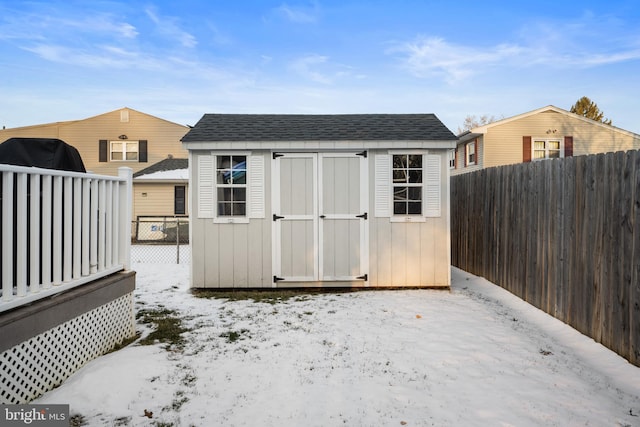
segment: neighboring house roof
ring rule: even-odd
[[[133,176],[136,180],[188,180],[188,159],[167,158],[135,173]]]
[[[45,127],[53,126],[57,126],[61,127],[70,125],[84,121],[90,120],[95,118],[113,113],[119,111],[125,110],[129,110],[145,116],[151,117],[151,118],[183,127],[186,129],[190,126],[180,124],[146,113],[127,107],[123,107],[104,113],[103,113],[86,118],[73,120],[44,123],[19,127],[2,129],[4,131],[26,130],[31,128],[34,129]]]
[[[333,115],[259,114],[205,114],[195,126],[182,138],[183,142],[224,141],[354,141],[427,140],[454,141],[458,138],[433,114],[355,114]]]
[[[614,130],[635,138],[640,138],[640,135],[634,133],[617,127],[599,122],[557,107],[552,105],[550,105],[521,114],[500,120],[481,126],[472,129],[463,133],[458,136],[460,144],[486,133],[489,128],[502,125],[510,122],[528,117],[537,114],[550,111],[565,115],[594,125]]]

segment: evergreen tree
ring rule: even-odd
[[[604,113],[600,111],[597,105],[587,97],[583,96],[571,107],[570,112],[580,115],[593,120],[601,122],[610,126],[612,123],[611,119],[604,119]]]

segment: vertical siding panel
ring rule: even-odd
[[[248,281],[249,260],[248,256],[249,252],[249,228],[248,224],[233,224],[229,226],[233,241],[232,262],[233,260],[233,287],[247,288],[249,284]]]
[[[196,218],[190,219],[191,236],[203,236],[203,238],[190,238],[191,256],[190,270],[191,272],[191,286],[196,288],[203,287],[207,287],[211,286],[209,281],[213,279],[213,275],[208,276],[206,270],[208,265],[214,262],[213,259],[212,249],[218,246],[212,244],[206,245],[205,242],[212,242],[214,237],[209,234],[205,222]],[[207,262],[207,257],[212,260]]]
[[[434,284],[439,276],[438,265],[435,245],[435,241],[442,242],[436,232],[436,220],[426,220],[428,221],[420,226],[419,241],[421,242],[420,247],[420,255],[421,259],[416,269],[419,269],[420,278],[418,283],[421,285],[427,285]]]
[[[264,231],[265,225],[265,220],[257,220],[253,219],[248,225],[248,229],[246,239],[247,254],[245,258],[247,272],[247,286],[252,287],[262,287],[264,275],[263,268],[264,264],[263,260],[265,256],[265,247],[270,244],[270,240],[265,240],[265,235]]]
[[[393,245],[392,238],[392,224],[386,219],[375,219],[375,239],[371,238],[371,241],[375,240],[377,249],[375,258],[371,265],[376,267],[377,274],[376,286],[391,286],[393,283],[393,272],[397,267],[392,256],[392,249]]]
[[[407,240],[407,224],[401,223],[391,223],[391,238],[390,242],[391,250],[391,286],[401,286],[406,283],[407,277]]]
[[[233,230],[233,226],[238,224],[214,224],[214,226],[217,230],[218,239],[217,244],[218,250],[215,259],[218,260],[218,267],[217,276],[218,278],[217,287],[233,287],[234,281],[235,266],[234,257],[236,242]]]
[[[422,250],[421,243],[420,239],[422,235],[422,231],[421,228],[426,224],[422,223],[417,223],[415,224],[405,224],[405,228],[406,244],[404,250],[406,254],[406,276],[403,283],[400,285],[408,286],[420,285],[420,263],[424,261]]]

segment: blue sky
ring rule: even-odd
[[[73,0],[21,1],[0,0],[0,126],[12,127],[86,118],[125,106],[182,124],[194,125],[203,113],[434,113],[455,133],[467,115],[509,117],[551,104],[568,110],[581,96],[589,96],[615,125],[640,134],[640,9],[636,0],[587,1],[421,1],[399,0],[238,1],[220,0],[145,1],[131,0],[77,1]]]

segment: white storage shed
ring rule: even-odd
[[[181,140],[189,154],[189,196],[191,217],[190,240],[192,257],[191,286],[197,288],[379,287],[450,287],[449,169],[447,153],[456,147],[457,137],[433,114],[272,115],[266,114],[206,114]]]

